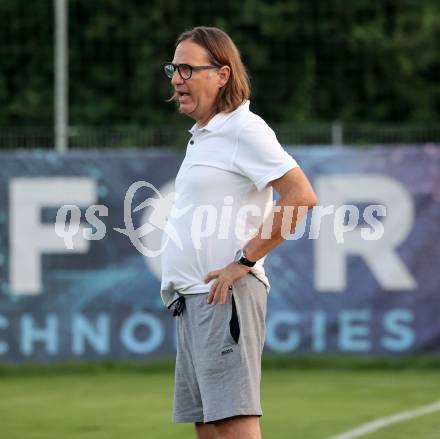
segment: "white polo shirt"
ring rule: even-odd
[[[236,253],[255,235],[263,221],[271,211],[273,204],[273,190],[268,183],[282,176],[291,169],[298,166],[295,160],[282,148],[273,131],[259,116],[251,112],[248,101],[232,112],[216,114],[203,128],[191,127],[192,136],[188,144],[186,154],[175,181],[176,198],[163,235],[167,242],[161,256],[162,270],[161,297],[166,306],[170,303],[176,291],[187,294],[207,293],[213,281],[205,285],[204,279],[208,272],[222,268],[233,261]],[[253,273],[269,287],[269,283],[264,271],[263,258],[252,269]]]

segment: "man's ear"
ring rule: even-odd
[[[223,87],[228,81],[229,79],[231,70],[229,66],[226,65],[221,67],[218,70],[218,74],[219,80],[218,82],[219,88]]]

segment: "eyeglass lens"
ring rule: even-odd
[[[176,66],[170,63],[165,65],[164,68],[165,73],[167,77],[172,78],[176,69],[177,69],[180,75],[183,79],[188,79],[190,78],[192,73],[191,68],[189,65],[183,64]]]

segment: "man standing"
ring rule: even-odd
[[[173,61],[162,66],[174,89],[172,100],[176,100],[180,112],[195,119],[184,160],[176,178],[176,199],[168,221],[177,232],[182,245],[169,241],[162,256],[162,300],[170,307],[174,306],[174,314],[177,318],[177,350],[173,422],[194,422],[199,439],[261,439],[259,418],[262,414],[260,399],[261,359],[264,341],[267,294],[270,286],[263,267],[264,256],[283,241],[283,212],[290,210],[288,232],[292,231],[303,214],[317,202],[309,182],[294,160],[281,146],[269,126],[249,109],[250,88],[247,74],[235,44],[225,32],[217,28],[197,27],[182,34],[177,41]],[[273,209],[273,188],[280,194],[277,208]],[[173,211],[187,212],[182,215],[173,215]]]

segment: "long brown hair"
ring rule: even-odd
[[[250,98],[250,87],[249,78],[245,67],[241,59],[240,52],[230,37],[221,28],[200,26],[184,32],[179,36],[176,42],[176,47],[182,42],[186,40],[190,40],[204,48],[208,52],[209,62],[213,65],[221,67],[226,65],[230,67],[230,76],[227,83],[221,88],[217,97],[215,112],[230,112]],[[177,98],[174,95],[172,99]]]

